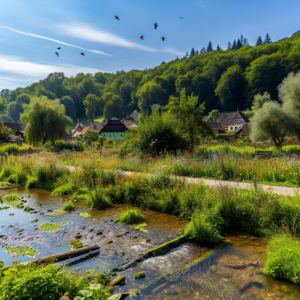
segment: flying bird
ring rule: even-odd
[[[59,50],[62,48],[60,47],[56,48]]]
[[[59,57],[59,53],[57,52],[54,53]]]
[[[85,56],[85,54],[83,53],[79,53],[83,56]]]
[[[120,20],[118,16],[115,16],[115,19]]]
[[[165,39],[165,37],[162,37],[162,41],[166,40]]]
[[[157,26],[157,21],[154,25],[156,31],[158,24]]]
[[[140,38],[143,40],[144,40],[144,36],[143,34]]]
[[[180,17],[180,19],[183,19],[185,17]]]

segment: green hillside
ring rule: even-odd
[[[290,37],[274,42],[257,46],[244,45],[239,50],[211,51],[200,54],[191,53],[190,57],[178,58],[167,63],[163,62],[155,68],[142,71],[136,70],[115,72],[115,74],[106,73],[86,74],[79,74],[75,77],[68,78],[62,73],[51,74],[45,79],[24,88],[19,88],[5,95],[8,102],[8,115],[16,121],[23,109],[21,103],[26,103],[31,96],[46,96],[51,99],[60,98],[65,105],[68,115],[75,119],[85,117],[85,107],[83,102],[87,95],[92,94],[97,95],[98,107],[95,115],[113,115],[120,118],[129,114],[135,109],[146,111],[154,104],[167,105],[170,96],[174,95],[178,96],[181,89],[185,88],[188,95],[193,93],[199,97],[199,103],[205,102],[206,112],[216,108],[222,111],[235,111],[238,105],[241,110],[250,107],[254,96],[258,93],[269,92],[273,100],[278,100],[277,87],[289,72],[296,72],[300,70],[300,30]]]

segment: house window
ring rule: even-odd
[[[105,134],[103,134],[103,137],[105,137]]]
[[[235,130],[237,130],[237,126],[236,125]]]
[[[114,137],[117,135],[113,134],[113,138]]]
[[[111,138],[111,135],[110,136]]]
[[[121,136],[122,138],[122,133]]]

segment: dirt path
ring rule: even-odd
[[[193,183],[200,183],[202,182],[207,185],[211,186],[222,185],[226,185],[230,187],[249,189],[253,188],[253,184],[249,183],[238,182],[228,181],[217,180],[203,179],[198,178],[184,177],[186,181],[186,182]],[[259,185],[259,187],[262,187],[265,191],[273,193],[275,193],[283,195],[288,195],[293,196],[297,194],[297,188],[289,187],[278,186],[264,185]],[[130,175],[134,173],[132,172],[121,172],[126,175]],[[181,180],[184,178],[180,176],[176,176],[176,179]],[[139,173],[137,174],[141,174],[143,173]]]

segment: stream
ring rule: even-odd
[[[108,270],[120,264],[128,262],[147,250],[180,236],[187,222],[175,216],[147,210],[142,211],[146,218],[145,232],[137,230],[132,226],[113,222],[122,211],[132,207],[128,205],[115,205],[111,208],[103,211],[91,210],[83,203],[75,202],[76,210],[52,217],[50,213],[61,208],[67,202],[68,196],[55,197],[49,192],[39,189],[14,188],[0,191],[1,196],[11,193],[17,193],[25,205],[34,209],[29,212],[12,207],[0,210],[0,254],[0,258],[6,266],[12,265],[14,261],[26,262],[34,259],[71,250],[69,243],[78,232],[82,235],[81,240],[84,246],[96,244],[100,246],[99,254],[93,258],[75,263],[80,257],[71,259],[72,264],[69,269],[81,267],[83,271],[90,269],[97,271],[104,269]],[[207,253],[210,249],[194,243],[188,242],[163,255],[145,260],[134,267],[116,274],[125,276],[127,284],[119,288],[125,292],[134,289],[139,289],[143,295],[135,299],[160,299],[164,300],[187,299],[300,299],[300,288],[295,285],[263,274],[264,262],[266,258],[266,250],[267,240],[236,231],[230,231],[226,237],[230,240],[230,244],[218,250],[208,258],[183,271],[183,267]],[[39,251],[35,258],[22,255],[14,257],[5,250],[4,246],[29,246]],[[42,232],[39,227],[42,223],[50,223],[61,224],[63,221],[68,223],[55,232]],[[134,280],[134,275],[141,270],[145,272],[146,278]],[[3,202],[0,207],[9,206]]]

